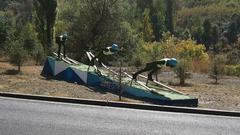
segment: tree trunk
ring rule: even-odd
[[[218,77],[216,75],[215,80],[215,84],[218,84]]]
[[[119,72],[119,101],[123,100],[122,99],[122,60],[120,60],[120,64],[118,65],[120,65]]]
[[[18,73],[22,72],[21,71],[21,65],[22,64],[18,63]]]
[[[173,6],[174,0],[166,0],[167,7],[166,12],[166,26],[168,31],[169,31],[172,35],[174,31],[174,27],[173,24],[174,26],[173,21]]]
[[[156,81],[158,81],[158,70],[156,73]]]
[[[180,79],[180,85],[183,86],[185,85],[185,79],[186,78],[182,77]]]
[[[179,69],[181,70],[180,73],[180,77],[179,75],[180,81],[180,85],[183,86],[185,85],[186,73],[184,68]]]
[[[52,54],[51,53],[52,41],[52,29],[49,23],[49,21],[48,19],[47,26],[47,46],[46,50],[48,55]]]

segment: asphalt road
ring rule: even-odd
[[[0,135],[119,135],[161,135],[159,134],[166,135],[240,135],[240,118],[227,117],[189,114],[163,112],[129,109],[105,107],[70,104],[48,102],[6,98],[0,97]]]

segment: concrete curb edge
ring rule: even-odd
[[[102,106],[115,107],[126,108],[135,109],[139,109],[156,111],[175,112],[182,113],[197,114],[214,115],[223,116],[240,117],[240,112],[232,111],[215,110],[211,109],[201,109],[197,108],[181,107],[166,106],[160,105],[143,104],[133,103],[118,102],[112,101],[94,100],[90,99],[72,98],[62,97],[58,97],[38,95],[25,94],[15,93],[4,92],[0,92],[0,96],[3,97],[18,98],[23,99],[27,99],[45,101],[59,102],[68,103],[78,104],[95,105]]]

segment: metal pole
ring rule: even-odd
[[[119,66],[120,64],[119,73],[119,101],[121,101],[122,95],[122,60],[121,58],[120,62]]]

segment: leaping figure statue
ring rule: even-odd
[[[88,69],[89,71],[90,66],[96,67],[96,63],[98,60],[99,65],[102,65],[103,59],[105,57],[109,55],[113,55],[120,51],[119,46],[116,44],[111,44],[113,45],[105,48],[104,48],[97,52],[97,53],[90,61],[90,63]],[[95,72],[99,73],[101,72],[97,69],[96,69],[97,71]]]
[[[177,63],[178,63],[176,59],[174,58],[164,58],[162,59],[157,61],[151,62],[146,64],[144,68],[138,71],[133,74],[133,78],[132,79],[136,81],[137,81],[137,76],[142,73],[147,71],[151,71],[148,74],[147,82],[146,85],[147,85],[149,80],[152,81],[153,81],[152,75],[156,72],[163,67],[169,67],[173,68],[176,67]]]

